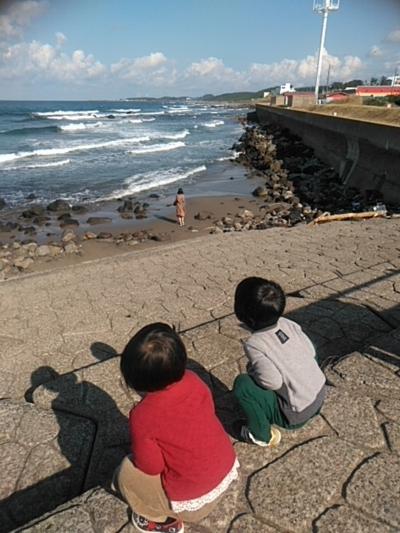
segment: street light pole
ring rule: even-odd
[[[323,57],[326,34],[329,11],[338,10],[339,6],[340,0],[314,0],[313,10],[317,13],[323,15],[323,19],[319,52],[315,89],[315,101],[317,105],[319,101],[319,89],[322,66],[322,61]]]

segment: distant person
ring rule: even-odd
[[[177,192],[176,198],[174,204],[176,207],[176,214],[177,220],[180,226],[184,226],[185,223],[186,209],[185,197],[182,188],[179,188]]]
[[[288,429],[297,429],[319,412],[325,397],[325,377],[317,362],[315,349],[311,341],[296,322],[282,317],[286,301],[284,291],[277,283],[258,277],[250,277],[241,281],[236,289],[234,307],[236,316],[252,331],[252,335],[243,343],[248,360],[248,374],[239,375],[235,380],[233,392],[247,417],[247,422],[237,428],[240,440],[262,446],[277,446],[281,439],[281,432],[271,424]]]
[[[222,495],[237,476],[238,462],[231,442],[216,415],[211,392],[197,375],[186,369],[187,356],[185,347],[179,335],[167,324],[155,323],[142,328],[128,343],[121,356],[121,371],[128,386],[139,392],[143,399],[131,410],[129,422],[132,455],[125,458],[114,476],[114,483],[132,509],[132,523],[141,532],[153,531],[173,533],[184,532],[183,520],[195,523],[208,515],[219,503]]]

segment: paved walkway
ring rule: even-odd
[[[323,413],[299,432],[285,432],[280,446],[272,451],[235,443],[243,473],[219,509],[199,525],[186,527],[189,532],[262,531],[397,531],[400,527],[400,349],[400,295],[399,252],[400,220],[377,220],[359,223],[335,223],[324,226],[217,235],[144,252],[138,252],[38,275],[0,283],[0,342],[0,461],[3,470],[0,485],[0,531],[9,531],[66,501],[65,506],[28,531],[87,532],[129,531],[127,507],[103,489],[113,468],[128,449],[126,417],[137,396],[128,394],[119,377],[117,356],[134,331],[148,322],[159,320],[175,324],[183,333],[193,367],[213,390],[218,413],[228,431],[239,412],[229,391],[235,376],[245,367],[240,341],[245,335],[232,315],[232,297],[236,283],[247,275],[261,275],[279,281],[290,295],[287,315],[300,322],[311,337],[327,366],[327,376],[332,385]]]

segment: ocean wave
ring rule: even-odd
[[[92,124],[79,123],[77,124],[71,124],[59,127],[60,130],[66,132],[70,132],[83,131],[88,129],[97,128],[101,127],[104,123],[100,121]]]
[[[143,112],[135,113],[135,115],[143,116],[154,115],[165,115],[166,112],[164,111],[155,111],[153,112]]]
[[[33,133],[35,134],[39,134],[47,132],[57,132],[59,127],[55,126],[45,126],[39,127],[41,126],[37,127],[26,127],[7,130],[4,130],[0,132],[1,134],[10,135],[24,135]]]
[[[185,143],[181,141],[176,141],[178,142],[174,142],[163,144],[155,144],[138,148],[137,149],[129,150],[128,153],[134,155],[151,153],[167,151],[174,150],[185,146]]]
[[[66,159],[64,160],[40,164],[26,165],[22,165],[10,167],[6,167],[1,170],[12,170],[31,169],[42,168],[63,166],[68,164],[72,161],[70,159]]]
[[[34,117],[37,118],[49,120],[66,121],[74,121],[91,120],[95,120],[102,117],[106,118],[106,114],[90,114],[92,115],[84,114],[78,114],[74,115],[51,115],[39,117]]]
[[[71,121],[84,120],[90,120],[98,118],[99,110],[90,110],[68,111],[58,110],[60,111],[46,112],[35,112],[30,114],[33,119],[52,120],[67,120]]]
[[[196,174],[206,171],[207,169],[206,165],[202,165],[191,169],[173,168],[163,171],[152,171],[145,173],[136,174],[125,179],[124,183],[126,188],[117,190],[101,200],[110,200],[121,197],[133,195],[145,190],[161,187],[175,182],[184,180]]]
[[[108,147],[122,146],[133,143],[147,142],[151,140],[149,136],[142,137],[127,138],[90,144],[83,144],[61,148],[40,149],[27,152],[21,152],[4,154],[0,154],[0,164],[3,163],[24,158],[46,156],[52,156],[70,153],[72,152],[83,151]]]
[[[203,126],[209,128],[214,128],[219,126],[224,125],[225,122],[222,120],[212,120],[212,121],[200,124]]]
[[[44,112],[35,112],[31,114],[34,116],[44,117],[49,116],[70,116],[77,115],[90,114],[88,115],[94,114],[100,112],[97,110],[81,110],[77,111],[60,110],[56,111]]]
[[[168,134],[169,133],[163,134],[165,133],[155,134],[151,138],[158,139],[156,138],[171,140],[175,140],[182,139],[186,138],[190,134],[189,130],[186,129],[181,132]]]
[[[128,108],[126,109],[121,108],[117,109],[111,109],[111,112],[122,113],[136,113],[141,111],[141,109],[139,108]]]
[[[185,114],[191,111],[191,109],[186,106],[181,106],[183,107],[173,107],[167,108],[168,115],[169,114]]]
[[[216,159],[216,161],[220,162],[224,161],[233,160],[238,158],[241,152],[233,151],[232,155],[221,157]]]

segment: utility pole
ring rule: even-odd
[[[335,11],[339,9],[340,0],[314,0],[313,7],[313,11],[317,13],[323,15],[323,19],[319,52],[316,80],[315,89],[315,99],[317,105],[319,101],[319,91],[320,79],[322,67],[322,61],[324,49],[328,17],[330,11]]]

